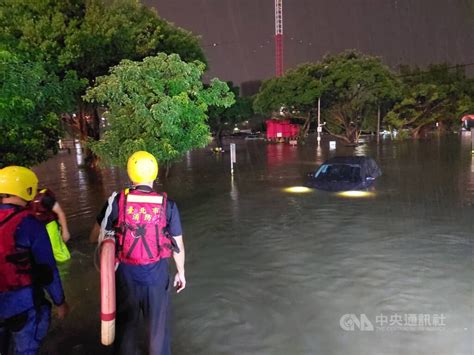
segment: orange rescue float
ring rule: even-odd
[[[106,239],[101,243],[100,258],[101,297],[101,343],[106,346],[110,345],[114,342],[115,334],[116,302],[115,273],[115,243],[114,239]]]

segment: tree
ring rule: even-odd
[[[127,159],[135,150],[146,150],[153,154],[160,162],[168,167],[171,162],[181,157],[191,149],[209,144],[210,136],[206,112],[210,105],[228,107],[234,103],[234,96],[225,83],[216,79],[212,80],[209,86],[205,89],[201,80],[205,65],[198,61],[187,63],[181,60],[178,55],[161,53],[154,57],[147,57],[141,62],[123,60],[119,65],[112,68],[109,75],[98,78],[95,87],[88,90],[85,99],[105,105],[108,109],[107,119],[110,124],[102,139],[91,143],[92,150],[107,164],[125,167]]]
[[[326,117],[328,125],[326,127],[329,133],[351,144],[357,143],[361,130],[374,106],[380,105],[398,96],[398,83],[392,73],[378,58],[364,55],[354,51],[347,51],[338,55],[325,57],[321,62],[304,64],[292,70],[288,70],[283,77],[270,79],[263,84],[254,101],[254,109],[261,114],[283,110],[287,117],[303,119],[304,123],[301,132],[303,136],[307,134],[313,117],[317,109],[318,98],[322,98],[323,107],[328,113]]]
[[[105,75],[110,67],[116,65],[123,59],[140,60],[147,56],[155,55],[159,52],[178,53],[184,61],[200,60],[205,63],[205,58],[197,37],[186,31],[160,18],[154,10],[148,8],[135,0],[108,1],[104,0],[49,0],[41,1],[19,0],[3,0],[0,6],[0,20],[2,24],[0,31],[0,43],[13,51],[27,54],[29,59],[45,62],[56,71],[61,72],[71,69],[76,70],[80,77],[88,79],[91,84],[97,76]]]
[[[205,63],[205,58],[202,50],[199,45],[198,38],[189,32],[177,27],[158,17],[156,12],[134,0],[128,0],[114,1],[107,3],[102,0],[90,0],[85,3],[84,16],[78,19],[77,29],[72,29],[66,38],[63,52],[60,59],[67,65],[78,72],[92,84],[96,77],[106,75],[110,67],[116,65],[123,59],[140,60],[145,57],[155,55],[159,52],[176,53],[185,61],[199,60]]]
[[[252,104],[252,99],[249,97],[241,97],[239,94],[240,90],[239,87],[234,86],[232,82],[227,82],[228,86],[235,97],[235,102],[232,106],[228,107],[211,106],[209,109],[209,124],[212,131],[215,135],[216,143],[218,147],[222,147],[222,133],[225,125],[233,126],[235,124],[244,121],[253,115]]]
[[[394,75],[377,57],[365,55],[355,51],[347,51],[338,55],[325,57],[322,63],[324,70],[324,79],[326,87],[324,94],[324,100],[328,102],[329,110],[326,128],[328,132],[350,144],[357,143],[363,126],[367,124],[367,119],[373,115],[374,108],[392,101],[399,96],[399,84]]]
[[[78,85],[84,85],[77,78],[73,72],[68,72],[62,81],[56,76],[47,72],[43,64],[25,61],[7,51],[0,51],[0,128],[2,132],[0,143],[0,167],[11,165],[31,166],[40,163],[48,158],[48,151],[56,152],[60,135],[59,114],[73,108],[74,102],[70,100],[70,93],[79,90]]]
[[[324,93],[325,87],[321,79],[323,72],[323,67],[319,63],[314,64],[308,63],[287,71],[284,76],[268,80],[263,83],[258,94],[255,97],[253,106],[255,111],[264,115],[280,112],[286,117],[297,118],[304,122],[302,130],[300,130],[300,138],[303,138],[307,133],[309,129],[312,115],[315,111],[318,98]]]
[[[140,60],[148,56],[153,56],[160,52],[177,53],[186,61],[198,60],[205,62],[204,54],[200,47],[198,38],[189,32],[179,28],[158,17],[157,13],[135,0],[108,1],[104,0],[49,0],[41,1],[19,0],[3,0],[0,6],[0,47],[8,48],[35,62],[44,62],[47,70],[61,78],[70,70],[76,71],[79,78],[86,78],[92,87],[96,77],[107,74],[109,68],[117,64],[123,59]],[[99,139],[100,120],[97,106],[85,104],[80,98],[85,91],[72,93],[77,99],[78,115],[70,117],[69,123],[78,130],[81,140],[85,141],[89,138]],[[91,120],[91,125],[85,123],[88,116]]]
[[[416,68],[403,67],[401,77],[403,81],[403,99],[387,114],[386,121],[392,126],[398,129],[409,129],[414,138],[418,138],[425,129],[437,123],[449,127],[453,125],[459,125],[461,115],[474,112],[474,80],[466,78],[464,71],[459,68],[450,69],[447,64],[431,65],[426,72]]]

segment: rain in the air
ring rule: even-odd
[[[3,0],[0,11],[0,354],[301,355],[401,355],[474,355],[474,248],[474,1],[457,0],[449,2],[422,0],[269,1],[53,0],[46,1]]]

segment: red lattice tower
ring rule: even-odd
[[[281,77],[283,74],[283,5],[282,7],[283,0],[275,0],[275,53],[276,75],[277,77]]]

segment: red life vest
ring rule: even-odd
[[[7,209],[0,209],[0,292],[12,291],[32,284],[32,269],[30,253],[30,249],[17,248],[15,244],[15,233],[19,225],[24,218],[30,214],[28,211],[22,208],[11,208]]]
[[[52,210],[52,206],[49,208],[44,205],[43,200],[45,198],[50,198],[55,200],[54,194],[48,189],[43,189],[38,192],[34,199],[29,203],[29,207],[36,218],[46,224],[58,219],[57,214]]]
[[[165,258],[171,257],[173,249],[171,237],[166,233],[166,211],[167,197],[165,193],[161,194],[154,191],[147,192],[136,189],[126,190],[120,194],[119,201],[119,215],[117,228],[118,242],[118,255],[119,261],[127,264],[142,265],[153,263]]]

